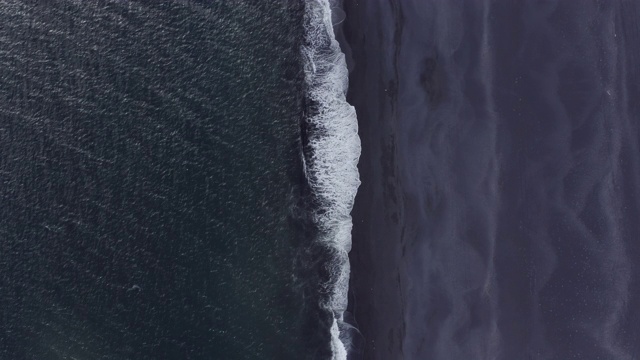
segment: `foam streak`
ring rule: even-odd
[[[320,205],[314,215],[314,221],[320,230],[320,240],[335,255],[331,262],[331,282],[325,285],[330,298],[324,306],[334,314],[334,323],[331,330],[333,355],[334,360],[346,359],[347,352],[339,330],[347,304],[347,297],[350,268],[348,254],[351,247],[351,236],[352,222],[350,214],[358,187],[360,183],[357,167],[361,149],[355,108],[346,102],[346,93],[348,86],[348,72],[344,56],[335,38],[331,16],[331,5],[328,0],[315,0],[306,2],[305,23],[306,41],[302,49],[305,61],[305,77],[307,85],[307,97],[311,105],[306,119],[308,130],[308,151],[305,157],[305,170],[311,189]]]

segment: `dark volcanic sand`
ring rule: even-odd
[[[353,214],[354,220],[350,306],[365,340],[364,359],[506,359],[640,359],[640,242],[638,185],[640,181],[638,131],[640,9],[636,2],[592,1],[498,1],[493,3],[419,0],[395,1],[346,1],[344,31],[351,70],[349,100],[357,109],[362,143],[361,186]]]

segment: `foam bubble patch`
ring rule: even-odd
[[[306,117],[308,132],[308,152],[304,154],[305,172],[311,189],[319,205],[313,215],[313,220],[320,230],[321,235],[319,241],[331,249],[334,255],[330,265],[331,282],[327,285],[330,298],[325,306],[334,313],[335,321],[331,330],[334,359],[346,359],[347,355],[344,344],[340,341],[339,325],[347,305],[347,299],[350,270],[348,254],[351,248],[351,231],[352,227],[351,212],[358,187],[360,183],[357,165],[361,151],[355,108],[346,102],[346,94],[348,87],[348,73],[345,58],[335,37],[333,29],[331,5],[328,0],[316,0],[306,2],[305,24],[306,40],[302,50],[305,61],[305,78],[307,85],[307,98],[310,104],[310,109]]]

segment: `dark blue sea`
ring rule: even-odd
[[[339,335],[346,306],[351,220],[349,215],[358,182],[356,166],[359,150],[354,110],[344,102],[347,75],[344,58],[334,38],[329,3],[321,1],[16,1],[0,1],[0,302],[0,360],[109,359],[325,359],[344,356],[345,351]]]

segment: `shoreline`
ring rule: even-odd
[[[319,206],[309,214],[318,231],[315,243],[327,253],[328,257],[319,268],[320,278],[326,278],[320,291],[323,295],[320,306],[333,317],[329,330],[331,358],[335,360],[346,360],[351,336],[350,325],[343,321],[347,305],[350,267],[348,253],[351,246],[352,219],[350,214],[360,181],[357,166],[361,148],[357,130],[356,110],[346,101],[348,78],[348,68],[334,30],[333,21],[339,22],[341,13],[331,0],[319,0],[306,3],[304,18],[305,42],[301,48],[304,61],[305,80],[307,84],[306,99],[308,106],[305,119],[307,126],[303,148],[303,157],[306,179],[314,201]]]
[[[388,59],[387,54],[394,52],[384,40],[372,35],[376,31],[375,26],[382,26],[382,32],[394,32],[400,25],[393,12],[375,15],[387,17],[374,22],[369,13],[371,3],[345,2],[342,6],[347,18],[341,24],[336,36],[346,57],[349,68],[349,84],[347,101],[356,108],[362,151],[358,165],[361,182],[352,212],[353,226],[351,251],[349,255],[351,266],[348,312],[354,317],[354,323],[362,335],[351,355],[352,359],[392,359],[402,355],[402,339],[405,331],[403,301],[404,294],[401,261],[403,256],[399,241],[402,231],[402,204],[401,185],[397,170],[396,161],[394,114],[396,98],[394,93],[388,90],[394,86],[385,86],[384,78],[396,76],[385,63]],[[395,22],[393,27],[384,26],[389,21]]]

